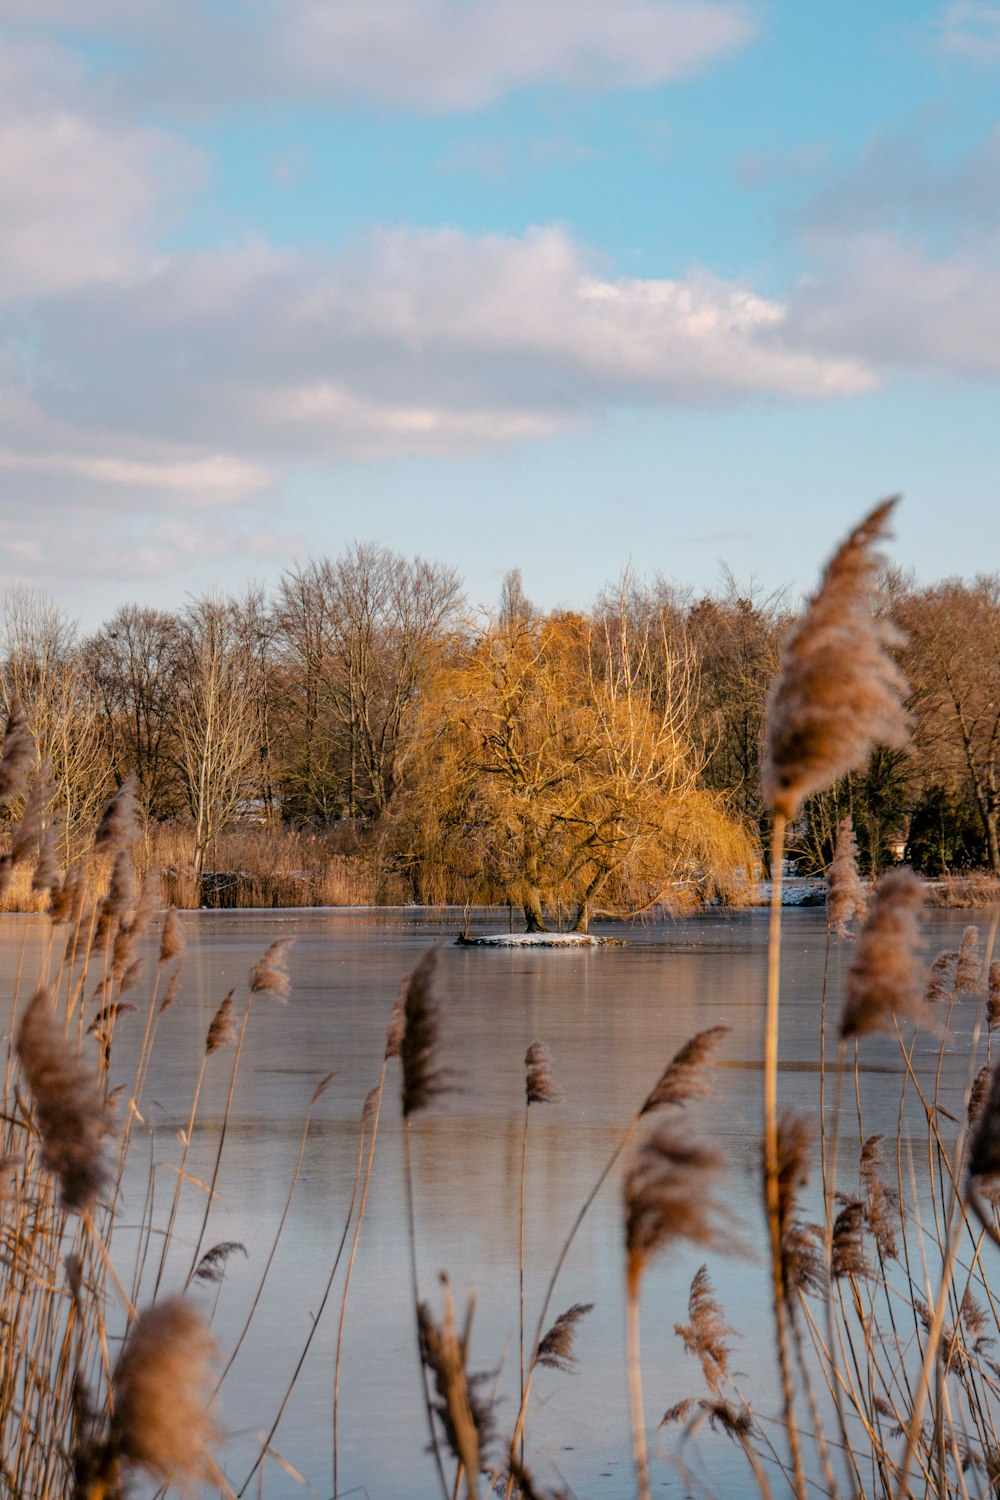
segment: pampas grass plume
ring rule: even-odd
[[[159,953],[159,964],[164,964],[183,953],[184,947],[184,932],[176,906],[171,906],[167,911],[162,932]]]
[[[89,1211],[108,1178],[102,1149],[105,1117],[104,1102],[96,1074],[86,1067],[52,1014],[47,990],[39,988],[22,1016],[17,1035],[17,1053],[32,1097],[42,1146],[42,1163],[59,1178],[63,1206],[70,1210]]]
[[[250,989],[252,995],[263,994],[280,1003],[286,1003],[291,989],[291,982],[287,967],[287,955],[294,942],[292,938],[282,938],[272,942],[261,959],[250,969]]]
[[[525,1083],[527,1104],[560,1102],[562,1095],[556,1083],[552,1070],[552,1058],[544,1043],[536,1040],[531,1043],[527,1050],[525,1057],[526,1076]]]
[[[234,1017],[234,1004],[235,990],[230,990],[218,1008],[210,1024],[206,1040],[206,1055],[210,1056],[217,1050],[235,1040],[236,1032]]]
[[[143,1469],[157,1481],[186,1488],[214,1479],[217,1473],[209,1448],[220,1436],[209,1407],[214,1385],[211,1365],[218,1355],[216,1346],[199,1311],[187,1297],[176,1296],[146,1307],[127,1338],[114,1375],[116,1402],[113,1424],[113,1446],[124,1463]]]
[[[991,1033],[1000,1027],[1000,960],[993,960],[990,965],[988,979],[987,1002],[987,1012],[988,1028]]]
[[[645,1100],[639,1112],[641,1116],[669,1105],[682,1106],[694,1098],[703,1096],[711,1092],[705,1073],[717,1047],[730,1030],[728,1026],[718,1025],[695,1034],[674,1056]]]
[[[973,925],[969,925],[964,930],[958,956],[955,984],[956,992],[975,993],[980,991],[981,963],[978,929]]]
[[[439,1028],[437,1003],[433,994],[433,979],[437,963],[437,949],[431,948],[404,982],[404,1026],[400,1049],[403,1074],[402,1109],[404,1118],[426,1107],[434,1098],[445,1091],[443,1076],[436,1064],[436,1052]]]
[[[661,1125],[649,1133],[636,1152],[625,1181],[625,1234],[629,1293],[634,1295],[649,1259],[667,1244],[680,1238],[708,1248],[721,1247],[720,1223],[725,1211],[712,1195],[714,1185],[725,1164],[724,1158],[711,1148],[695,1143],[669,1126]]]
[[[35,750],[34,741],[24,713],[19,695],[15,691],[10,701],[6,730],[0,762],[0,805],[7,805],[24,797],[27,787],[27,779],[35,760]]]
[[[847,978],[845,1004],[840,1027],[841,1037],[845,1039],[893,1029],[894,1019],[926,1022],[923,969],[918,954],[920,944],[918,922],[925,895],[923,886],[911,870],[900,868],[886,872],[875,887],[868,916],[857,941]]]
[[[909,726],[903,703],[908,691],[906,681],[887,651],[897,637],[873,612],[873,594],[880,558],[874,547],[886,534],[894,499],[877,506],[848,537],[827,565],[820,588],[785,645],[780,671],[768,698],[762,778],[763,799],[774,812],[791,820],[804,799],[863,763],[874,744],[901,746],[906,742]]]
[[[96,830],[94,841],[94,850],[116,853],[137,840],[141,833],[137,800],[138,781],[134,773],[130,773],[110,800]]]
[[[850,817],[845,817],[839,826],[837,842],[833,859],[827,873],[828,893],[827,910],[830,929],[843,936],[849,935],[849,924],[853,918],[864,919],[867,903],[865,890],[858,871],[858,854],[857,843]]]

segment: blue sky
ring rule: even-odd
[[[1000,472],[1000,5],[968,0],[871,5],[625,0],[601,8],[562,0],[337,0],[0,0],[0,582],[43,589],[90,627],[127,599],[171,607],[200,592],[274,580],[291,563],[370,539],[454,564],[475,604],[495,600],[505,569],[520,565],[528,593],[543,605],[584,605],[625,565],[702,590],[717,584],[722,563],[762,588],[808,588],[832,543],[878,497],[901,490],[894,558],[926,578],[1000,568],[994,517]]]

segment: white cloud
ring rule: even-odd
[[[872,236],[851,243],[823,277],[804,284],[790,300],[790,330],[811,346],[861,357],[883,371],[902,370],[936,374],[1000,377],[1000,237],[937,259],[907,243],[888,236]]]
[[[20,452],[0,448],[0,470],[77,478],[89,481],[103,488],[125,487],[132,491],[150,490],[175,495],[181,502],[201,505],[241,500],[270,484],[272,477],[263,467],[229,455],[212,455],[183,460],[165,456],[158,461],[140,460],[118,456],[83,456],[70,453]]]
[[[980,66],[988,66],[1000,63],[1000,5],[986,3],[982,0],[953,0],[946,7],[938,23],[938,43],[944,51]]]
[[[575,0],[385,0],[260,0],[254,5],[218,7],[188,0],[71,0],[14,0],[5,7],[6,22],[30,33],[38,28],[112,35],[130,61],[133,85],[162,98],[212,111],[231,99],[357,101],[436,112],[482,108],[509,91],[546,84],[589,90],[644,87],[691,74],[750,40],[756,29],[755,13],[744,0],[620,0],[614,5],[581,4]]]

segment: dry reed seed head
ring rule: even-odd
[[[250,991],[252,995],[265,995],[279,1003],[286,1003],[291,990],[291,982],[287,967],[287,955],[294,942],[293,938],[282,938],[272,942],[261,959],[250,969]]]
[[[0,805],[8,805],[26,795],[28,777],[35,762],[35,743],[25,716],[19,695],[14,693],[10,702],[2,753],[0,757]]]
[[[727,1248],[721,1229],[728,1220],[725,1208],[712,1196],[716,1182],[726,1164],[724,1158],[711,1148],[690,1142],[670,1126],[659,1125],[647,1135],[636,1150],[625,1180],[625,1233],[629,1294],[637,1294],[639,1283],[650,1258],[666,1245],[680,1238],[708,1248]]]
[[[989,1032],[992,1032],[1000,1028],[1000,961],[995,960],[990,963],[988,974],[987,999],[986,1013]]]
[[[985,1091],[985,1095],[970,1142],[967,1160],[967,1176],[969,1180],[996,1177],[1000,1172],[1000,1059],[993,1064]]]
[[[249,1253],[243,1242],[233,1241],[222,1241],[213,1246],[202,1255],[194,1272],[194,1278],[208,1284],[220,1284],[225,1276],[229,1259],[238,1251],[244,1258],[248,1258]]]
[[[929,1016],[923,999],[925,986],[923,968],[918,955],[920,946],[919,919],[925,896],[921,882],[908,868],[888,870],[876,884],[866,921],[857,940],[846,983],[845,1003],[840,1026],[841,1038],[860,1037],[893,1028],[894,1019],[926,1024]]]
[[[826,1283],[825,1265],[821,1247],[822,1237],[811,1227],[795,1220],[799,1190],[807,1185],[809,1177],[810,1152],[815,1136],[815,1127],[806,1117],[791,1110],[784,1110],[779,1117],[777,1129],[778,1203],[782,1287],[787,1302],[794,1291],[812,1292],[822,1290]]]
[[[178,997],[180,984],[180,965],[171,976],[159,1008],[159,1015],[175,1003]]]
[[[45,826],[45,818],[55,793],[55,788],[51,778],[51,766],[47,757],[39,765],[20,822],[14,830],[12,838],[12,853],[16,864],[27,857],[33,850],[37,849]]]
[[[731,1029],[726,1025],[718,1025],[695,1034],[674,1056],[645,1100],[639,1112],[641,1116],[669,1105],[683,1106],[692,1099],[705,1096],[712,1091],[705,1073],[718,1046]]]
[[[729,1361],[732,1350],[729,1340],[736,1335],[736,1330],[725,1323],[721,1306],[715,1298],[708,1273],[707,1265],[703,1264],[695,1274],[690,1287],[688,1309],[690,1322],[686,1325],[675,1323],[674,1332],[682,1339],[685,1351],[699,1360],[705,1381],[713,1395],[719,1395],[721,1383],[729,1374]]]
[[[376,1085],[371,1088],[367,1093],[364,1101],[361,1116],[361,1123],[364,1124],[369,1120],[374,1117],[378,1103],[380,1088]]]
[[[515,1455],[509,1455],[507,1474],[515,1483],[518,1500],[574,1500],[572,1492],[564,1487],[557,1490],[544,1490],[532,1474]]]
[[[95,833],[93,850],[115,853],[137,841],[141,832],[137,799],[138,780],[134,773],[130,773],[109,801]]]
[[[82,908],[84,884],[79,863],[70,866],[58,886],[53,888],[50,897],[49,914],[54,925],[58,925],[65,921],[76,920]]]
[[[214,1384],[212,1365],[218,1356],[217,1346],[194,1302],[180,1295],[147,1306],[129,1333],[114,1373],[115,1409],[112,1428],[113,1447],[124,1464],[144,1469],[156,1480],[188,1490],[217,1475],[209,1448],[220,1436],[210,1408]]]
[[[433,983],[438,957],[436,948],[430,948],[404,982],[403,1010],[404,1024],[400,1050],[403,1076],[402,1091],[402,1111],[405,1118],[427,1107],[435,1097],[447,1091],[444,1075],[437,1065],[436,1053],[439,1027],[438,1007],[433,991]]]
[[[928,1004],[941,1004],[949,1001],[954,997],[956,972],[959,954],[957,950],[942,950],[935,958],[930,968],[925,995]]]
[[[862,764],[875,744],[905,745],[910,725],[903,705],[909,687],[887,649],[898,639],[885,622],[876,619],[873,608],[877,572],[881,561],[875,545],[886,536],[894,499],[879,504],[842,544],[827,566],[820,587],[784,647],[779,674],[768,696],[761,786],[766,806],[791,821],[805,798]]]
[[[526,1080],[525,1078],[526,1101],[529,1106],[534,1103],[556,1103],[561,1101],[563,1096],[555,1081],[552,1071],[552,1059],[548,1049],[543,1042],[535,1040],[528,1046],[525,1056]]]
[[[122,994],[127,993],[138,985],[144,965],[144,960],[138,957],[126,968],[122,978],[120,990]]]
[[[13,855],[5,852],[0,858],[0,897],[6,894],[12,878],[15,864]]]
[[[166,914],[161,937],[159,953],[159,964],[164,964],[183,953],[185,941],[183,929],[177,908],[171,905]]]
[[[832,1245],[831,1276],[835,1280],[847,1277],[866,1278],[872,1273],[864,1248],[863,1231],[865,1221],[864,1206],[860,1199],[847,1199],[834,1221]]]
[[[855,918],[863,922],[867,906],[867,896],[858,871],[858,848],[850,817],[845,817],[840,824],[834,857],[827,873],[828,894],[827,903],[828,922],[832,931],[844,936],[849,936],[849,923]]]
[[[900,1200],[896,1191],[886,1186],[880,1176],[882,1164],[881,1146],[885,1136],[874,1134],[863,1143],[860,1162],[860,1176],[867,1193],[865,1216],[882,1260],[898,1258],[898,1246],[896,1234]]]
[[[957,992],[970,993],[978,993],[981,988],[981,976],[982,964],[979,946],[979,936],[975,925],[970,925],[965,928],[958,956],[955,986]]]
[[[107,897],[110,914],[120,920],[124,920],[135,906],[136,898],[135,868],[130,852],[126,849],[119,849],[114,859]]]
[[[135,1013],[137,1009],[136,1005],[130,1002],[115,1002],[102,1008],[93,1019],[87,1029],[88,1034],[92,1034],[114,1023],[121,1014]]]
[[[233,1042],[236,1036],[236,1029],[234,1015],[234,1004],[235,990],[230,990],[216,1011],[210,1024],[206,1040],[206,1055],[209,1056],[222,1047]]]
[[[574,1343],[577,1326],[593,1308],[593,1303],[575,1303],[556,1319],[539,1343],[535,1363],[546,1367],[568,1372],[576,1362]]]
[[[985,1103],[990,1081],[990,1069],[988,1065],[983,1065],[978,1071],[971,1087],[967,1115],[969,1125],[973,1126],[978,1121]]]
[[[435,1322],[428,1305],[424,1301],[418,1305],[418,1328],[421,1360],[432,1375],[438,1399],[432,1403],[452,1453],[473,1481],[480,1471],[482,1453],[491,1433],[492,1413],[489,1405],[477,1393],[481,1382],[466,1372],[466,1349],[456,1330],[452,1303],[446,1280],[444,1313],[440,1326]]]
[[[399,993],[394,1001],[389,1020],[386,1036],[385,1056],[387,1060],[400,1056],[403,1037],[405,1029],[405,1010],[406,992],[408,977],[404,980]]]
[[[97,1075],[86,1067],[52,1014],[47,990],[38,989],[20,1020],[16,1043],[18,1057],[31,1094],[42,1147],[42,1164],[59,1179],[62,1203],[68,1210],[87,1211],[93,1206],[108,1177],[103,1150],[105,1112],[104,1101]]]

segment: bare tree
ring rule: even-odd
[[[1000,605],[1000,575],[989,575],[968,582],[952,578],[925,590],[914,586],[899,591],[892,612],[908,638],[903,649],[903,665],[913,689],[912,707],[917,717],[916,743],[944,785],[959,780],[968,785],[980,819],[990,871],[1000,875]]]
[[[7,709],[15,692],[20,696],[40,757],[49,759],[56,786],[56,808],[61,818],[64,859],[74,858],[105,801],[111,783],[103,720],[77,646],[75,625],[47,597],[29,590],[13,589],[4,594],[0,608],[0,633],[3,643],[2,692]]]
[[[321,807],[329,808],[329,780],[334,778],[342,808],[352,817],[376,818],[386,811],[403,772],[412,744],[412,712],[424,675],[456,618],[461,599],[459,579],[452,569],[417,558],[410,561],[380,545],[356,544],[342,558],[311,563],[284,576],[278,610],[283,646],[302,687],[298,781],[321,792]]]
[[[177,732],[175,706],[179,692],[182,633],[175,615],[129,603],[121,607],[83,646],[83,662],[101,708],[115,779],[120,783],[130,771],[137,777],[140,803],[147,817],[157,821],[175,814],[184,803],[184,789],[177,774]]]
[[[176,708],[180,764],[194,825],[194,870],[199,879],[203,871],[206,854],[216,835],[254,793],[259,762],[258,717],[253,695],[253,664],[248,657],[239,611],[232,601],[206,598],[191,604],[182,622],[180,690]]]

